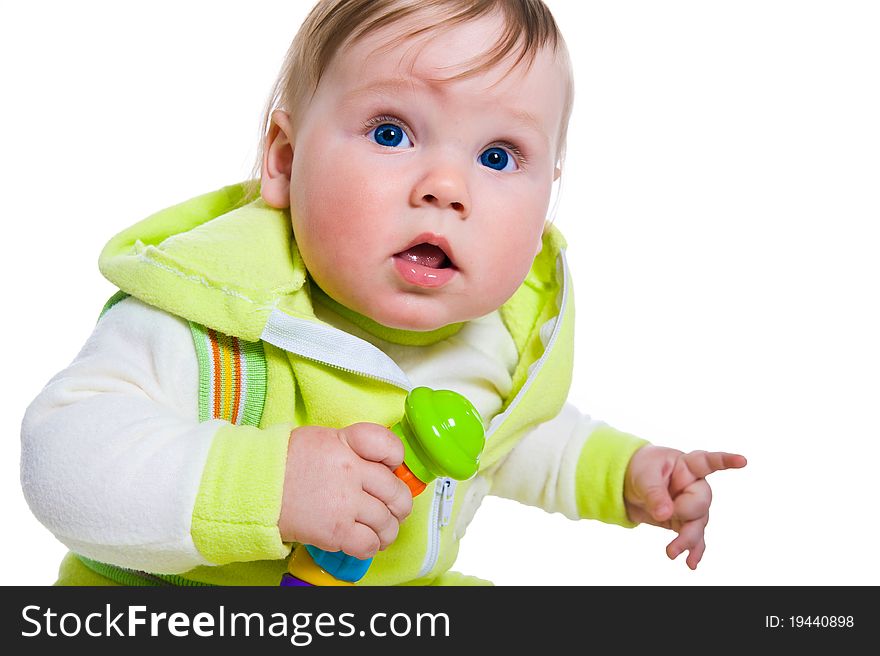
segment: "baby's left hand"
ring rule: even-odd
[[[702,557],[705,549],[704,530],[708,522],[711,490],[704,477],[716,471],[732,468],[740,468],[746,466],[746,459],[740,455],[721,452],[695,451],[688,453],[665,447],[646,445],[635,452],[628,466],[624,486],[624,497],[627,513],[631,521],[651,524],[676,531],[678,535],[666,548],[667,556],[673,560],[684,551],[688,551],[687,564],[693,571]]]

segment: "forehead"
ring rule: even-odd
[[[335,56],[325,74],[336,88],[348,98],[385,92],[398,93],[409,90],[430,93],[440,100],[464,102],[482,100],[482,104],[501,103],[524,115],[530,114],[550,124],[562,111],[565,81],[564,70],[552,51],[546,47],[539,49],[530,67],[528,55],[514,67],[520,48],[515,48],[491,68],[454,80],[450,78],[471,72],[485,62],[503,37],[505,26],[501,15],[492,14],[451,26],[433,24],[424,17],[418,22],[412,20],[384,27],[355,41],[347,43]],[[418,30],[424,30],[412,38],[404,36]]]

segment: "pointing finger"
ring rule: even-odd
[[[714,472],[727,469],[744,467],[747,462],[744,456],[736,454],[721,452],[694,451],[684,455],[685,463],[692,474],[697,478],[704,478]]]

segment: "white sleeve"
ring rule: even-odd
[[[221,420],[198,422],[198,365],[192,336],[187,322],[129,297],[108,310],[74,361],[52,379],[27,409],[22,425],[21,479],[25,496],[34,515],[68,548],[88,558],[125,567],[161,573],[179,573],[207,563],[196,548],[190,534],[191,518],[208,452]]]
[[[511,452],[493,468],[491,494],[515,500],[528,505],[539,507],[549,512],[559,512],[571,519],[578,519],[576,475],[578,462],[587,439],[594,430],[607,424],[582,413],[570,403],[566,403],[554,418],[541,424],[520,440]]]

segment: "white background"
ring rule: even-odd
[[[704,561],[695,572],[664,555],[669,533],[649,525],[630,530],[594,522],[575,522],[506,500],[488,498],[463,541],[457,569],[505,584],[847,584],[880,584],[877,550],[877,468],[880,461],[880,324],[877,307],[880,190],[880,10],[876,2],[746,1],[549,1],[575,60],[576,98],[557,224],[568,237],[579,311],[572,399],[589,414],[627,431],[679,449],[733,450],[749,457],[748,468],[711,475],[714,496]],[[29,514],[18,479],[20,421],[25,409],[48,379],[75,357],[113,288],[97,272],[97,254],[110,235],[159,209],[248,176],[264,101],[291,38],[311,1],[148,2],[3,2],[0,18],[0,162],[3,184],[3,357],[0,496],[4,513],[0,584],[50,584],[65,549]]]

